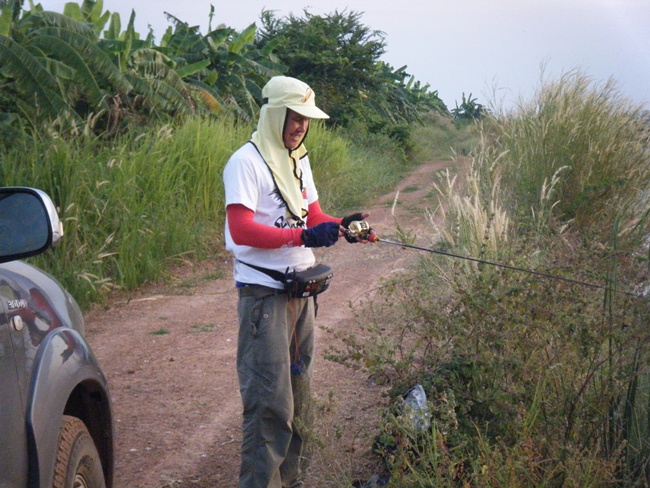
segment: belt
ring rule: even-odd
[[[248,284],[237,288],[240,298],[247,297],[251,297],[260,298],[268,296],[273,296],[286,295],[288,291],[281,289],[273,288],[261,285],[254,285]]]

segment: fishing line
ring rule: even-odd
[[[348,231],[361,239],[368,240],[372,242],[383,243],[426,252],[488,265],[521,272],[579,285],[595,289],[610,290],[614,292],[638,298],[645,298],[643,295],[602,285],[591,283],[534,270],[481,259],[470,256],[461,255],[439,250],[417,246],[384,239],[374,234],[368,223],[364,221],[358,221],[350,223]]]

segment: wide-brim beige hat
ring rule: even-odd
[[[269,80],[262,90],[263,102],[270,107],[281,107],[288,108],[306,117],[318,119],[329,119],[328,115],[316,106],[315,101],[315,93],[307,84],[295,78],[283,76],[275,76]]]

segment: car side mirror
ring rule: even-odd
[[[36,189],[24,187],[7,187],[0,189],[0,263],[20,259],[39,254],[56,245],[63,235],[63,228],[54,204],[46,193]]]

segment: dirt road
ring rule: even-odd
[[[86,326],[90,344],[107,374],[111,388],[116,424],[116,488],[236,487],[239,462],[241,407],[235,367],[237,330],[236,309],[237,296],[232,280],[229,260],[180,269],[172,285],[147,287],[137,294],[112,299],[107,307],[86,313]],[[355,327],[351,310],[371,294],[383,277],[399,272],[419,257],[416,253],[385,244],[351,245],[342,240],[334,247],[316,250],[318,260],[331,266],[336,274],[328,291],[319,297],[319,308],[314,391],[317,408],[316,417],[315,450],[308,478],[309,487],[340,487],[334,480],[339,473],[348,473],[351,479],[366,479],[373,474],[374,459],[370,452],[372,440],[377,433],[378,410],[385,402],[381,389],[362,376],[322,357],[336,339],[325,329],[340,330]],[[401,226],[425,237],[418,244],[429,245],[432,231],[423,214],[424,209],[431,206],[430,185],[435,172],[452,163],[434,162],[417,168],[397,188],[370,208],[370,222],[378,234],[391,238],[397,218]],[[398,190],[400,195],[392,217],[391,208]]]

